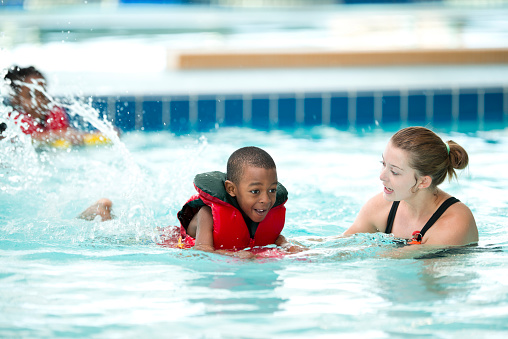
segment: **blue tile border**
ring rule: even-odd
[[[243,101],[243,97],[240,95],[235,95],[233,96],[228,96],[224,99],[225,109],[224,122],[224,126],[243,126],[244,105]]]
[[[478,92],[466,92],[462,93],[459,93],[459,121],[477,121],[479,116],[478,104],[479,96]]]
[[[428,102],[427,95],[422,91],[413,91],[408,93],[407,98],[407,122],[410,124],[424,124],[427,119],[427,100]]]
[[[401,101],[401,97],[400,92],[384,92],[382,98],[382,119],[381,124],[388,124],[400,122],[402,120]]]
[[[191,105],[190,98],[176,98],[171,100],[169,105],[170,109],[170,130],[175,133],[185,133],[191,131],[190,110]]]
[[[504,119],[504,115],[508,113],[504,107],[508,104],[508,100],[506,100],[506,96],[502,88],[492,88],[487,90],[483,91],[483,98],[482,98],[484,113],[484,119],[489,122],[502,123]]]
[[[251,122],[250,126],[257,129],[264,130],[268,130],[270,127],[270,100],[268,96],[263,97],[253,97],[251,100]]]
[[[162,109],[163,103],[162,98],[144,98],[142,105],[143,109],[142,110],[142,130],[150,131],[157,130],[163,125],[163,121]]]
[[[195,129],[199,131],[208,131],[214,129],[217,122],[217,100],[213,97],[199,97],[197,103],[197,126]]]
[[[136,97],[114,97],[114,106],[113,110],[114,118],[114,124],[119,128],[124,131],[129,131],[133,130],[138,129],[136,123]]]
[[[433,117],[432,121],[434,124],[453,123],[453,112],[452,108],[453,100],[452,90],[440,90],[433,93],[433,107],[432,105]]]
[[[322,124],[323,100],[322,96],[306,96],[304,99],[304,126],[317,126]]]
[[[508,123],[508,88],[491,87],[487,88],[460,88],[387,91],[331,92],[244,94],[177,96],[99,96],[92,99],[92,107],[108,117],[121,131],[144,130],[148,131],[167,130],[176,133],[188,133],[194,131],[209,131],[219,127],[237,126],[250,127],[261,130],[280,129],[290,129],[325,125],[342,129],[389,125],[426,124],[457,126],[464,124],[476,125],[480,128],[485,125],[501,126]]]
[[[330,117],[329,122],[331,126],[339,128],[346,128],[349,124],[348,114],[349,110],[349,98],[348,93],[335,93],[331,95],[330,102]]]
[[[356,94],[355,105],[356,108],[355,121],[356,126],[360,126],[373,125],[375,122],[375,113],[374,115],[375,107],[375,93],[371,92],[360,92]]]
[[[289,128],[296,128],[296,101],[297,101],[295,96],[280,96],[277,100],[277,109],[278,113],[277,118],[277,127],[282,129]]]

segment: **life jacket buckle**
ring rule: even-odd
[[[415,231],[412,233],[412,237],[411,241],[408,242],[408,244],[421,244],[422,237],[420,233],[420,231]]]

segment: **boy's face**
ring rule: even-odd
[[[259,222],[263,221],[267,214],[274,204],[276,199],[277,179],[276,169],[266,169],[245,165],[238,185],[228,180],[225,182],[226,190],[231,196],[236,197],[238,203],[243,212],[254,222]]]

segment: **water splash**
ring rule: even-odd
[[[116,164],[117,168],[124,169],[122,178],[117,178],[123,180],[124,187],[128,188],[124,193],[124,197],[128,200],[133,202],[138,201],[126,212],[128,217],[132,217],[135,210],[147,210],[143,200],[139,198],[145,196],[144,183],[146,183],[146,178],[140,168],[135,161],[131,153],[126,147],[124,143],[120,140],[119,133],[105,115],[101,119],[99,112],[92,106],[91,97],[87,102],[74,98],[68,98],[66,102],[60,102],[59,104],[66,109],[70,116],[74,118],[77,117],[90,125],[112,141],[112,149],[119,159]]]
[[[5,105],[3,94],[0,98],[0,123],[4,123],[5,129],[2,133],[2,139],[0,139],[0,190],[3,192],[14,191],[25,188],[29,185],[33,185],[38,179],[48,174],[45,164],[47,159],[44,155],[38,154],[32,144],[30,136],[23,134],[21,130],[10,117],[13,111],[12,107]]]
[[[120,234],[128,238],[138,239],[152,237],[153,214],[145,203],[150,193],[146,188],[148,180],[128,149],[120,139],[119,133],[105,115],[101,117],[99,111],[92,107],[91,97],[87,100],[78,97],[56,98],[47,93],[43,85],[38,83],[22,83],[33,91],[39,91],[47,97],[49,104],[64,108],[78,130],[93,129],[112,141],[110,145],[104,146],[69,148],[62,150],[46,145],[42,147],[32,141],[31,137],[23,133],[19,125],[13,120],[17,113],[6,100],[11,93],[8,82],[1,83],[0,110],[0,123],[4,123],[6,128],[0,141],[0,204],[3,210],[0,216],[1,229],[5,234],[18,235],[24,239],[68,240],[78,242],[98,238],[116,239],[114,234]],[[122,201],[125,206],[117,215],[117,221],[109,223],[108,227],[97,227],[96,223],[90,223],[74,218],[83,210],[94,201],[105,196]],[[137,214],[143,215],[134,222],[128,221]]]

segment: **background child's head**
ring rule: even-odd
[[[22,110],[21,113],[28,114],[35,118],[41,118],[47,111],[49,102],[50,102],[45,93],[46,80],[42,73],[32,66],[24,68],[17,66],[13,66],[8,71],[4,78],[4,79],[8,81],[12,91],[10,104],[17,110]]]
[[[229,180],[238,185],[243,173],[244,166],[247,165],[259,168],[270,169],[276,169],[275,163],[271,156],[265,151],[260,148],[252,146],[248,146],[239,149],[232,153],[228,160],[227,165],[227,171],[226,176],[228,181]]]

